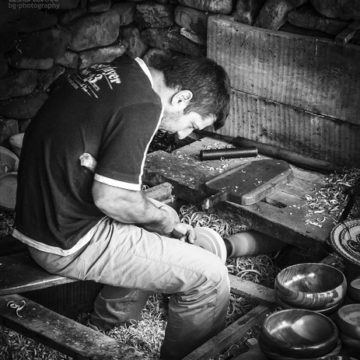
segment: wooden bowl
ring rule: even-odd
[[[360,277],[358,277],[350,282],[348,292],[349,297],[353,300],[359,302],[360,302]]]
[[[347,287],[347,282],[345,276],[341,271],[332,266],[320,263],[301,263],[286,268],[279,272],[275,280],[275,289],[277,297],[284,302],[295,307],[310,309],[319,309],[330,308],[341,303],[346,293]]]
[[[336,321],[339,328],[341,332],[350,337],[358,340],[360,347],[360,304],[350,304],[341,307],[337,312],[337,316]]]
[[[266,349],[278,354],[299,358],[309,358],[322,356],[327,354],[335,348],[339,340],[337,327],[328,317],[310,310],[302,309],[289,309],[276,312],[267,317],[263,323],[259,340],[260,347],[266,351]]]

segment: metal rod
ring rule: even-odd
[[[233,148],[219,149],[201,150],[200,153],[200,158],[202,161],[207,160],[211,160],[235,158],[254,157],[258,155],[258,150],[255,146],[250,148]]]

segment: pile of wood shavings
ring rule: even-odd
[[[129,325],[121,326],[116,327],[106,333],[109,336],[121,342],[134,348],[136,352],[142,354],[143,358],[148,360],[159,359],[160,349],[165,334],[166,320],[165,306],[161,295],[153,295],[148,300],[144,309],[140,320]]]
[[[196,228],[196,226],[203,227],[208,227],[216,231],[221,237],[225,237],[242,231],[248,230],[247,226],[237,223],[231,219],[226,219],[222,218],[214,212],[206,211],[201,211],[197,206],[193,205],[182,205],[179,211],[179,215],[181,222],[189,224]]]
[[[73,358],[50,348],[36,341],[4,327],[0,327],[0,358],[3,360],[28,360],[32,359],[37,360],[72,360]]]
[[[351,169],[347,169],[340,173],[332,173],[324,179],[325,184],[318,189],[313,192],[315,193],[304,195],[309,208],[306,217],[305,223],[316,226],[321,228],[323,223],[328,219],[331,219],[335,225],[346,201],[348,191],[354,186],[356,182],[360,180],[360,168],[353,168]]]

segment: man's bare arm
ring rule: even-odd
[[[157,232],[163,235],[169,235],[174,229],[175,225],[175,221],[165,209],[160,206],[159,208],[140,191],[133,191],[108,185],[95,180],[92,189],[92,193],[95,205],[106,215],[120,222],[130,224],[137,224],[151,231]]]

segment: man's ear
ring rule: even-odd
[[[190,102],[193,96],[192,92],[189,90],[180,90],[173,95],[171,99],[171,104],[176,107],[180,110],[182,110],[186,108]]]

